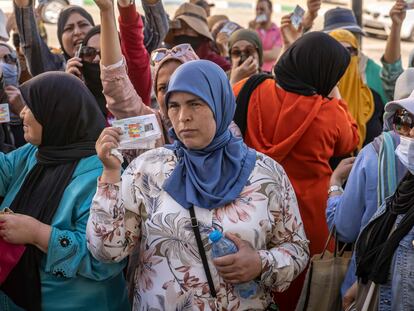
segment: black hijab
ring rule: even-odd
[[[67,61],[70,57],[65,50],[62,41],[62,37],[64,30],[66,24],[69,18],[73,13],[77,13],[79,14],[89,21],[92,26],[94,26],[95,25],[92,17],[86,10],[79,6],[70,6],[63,10],[62,10],[59,16],[57,26],[57,37],[64,55],[64,56]]]
[[[91,91],[95,98],[104,116],[106,117],[108,113],[106,106],[106,100],[103,94],[103,87],[100,74],[100,63],[92,63],[83,61],[82,73],[87,87]],[[84,46],[87,46],[90,39],[94,36],[101,33],[101,26],[97,25],[92,28],[85,36],[83,43]]]
[[[27,175],[19,191],[10,206],[14,212],[29,215],[46,224],[50,225],[55,212],[59,205],[64,191],[71,180],[74,171],[80,159],[95,155],[95,142],[105,125],[105,121],[97,106],[93,96],[79,79],[69,74],[58,72],[48,72],[37,76],[22,85],[20,89],[23,97],[35,118],[42,126],[42,140],[36,155],[37,162]],[[26,250],[19,262],[2,285],[1,289],[18,305],[28,311],[36,311],[41,310],[41,286],[39,272],[40,261],[43,255],[41,251],[32,245],[27,245]]]
[[[306,96],[318,94],[326,98],[336,85],[345,72],[350,62],[350,54],[341,44],[330,36],[322,32],[311,32],[306,34],[291,45],[281,57],[274,68],[274,73],[278,84],[286,91]]]
[[[400,183],[394,195],[386,201],[386,212],[382,215],[370,223],[361,233],[356,245],[356,260],[357,266],[356,275],[365,283],[370,280],[377,284],[385,284],[389,275],[392,259],[401,239],[405,237],[412,228],[414,224],[414,176],[410,173],[408,173]],[[398,215],[404,215],[395,230],[391,233]]]

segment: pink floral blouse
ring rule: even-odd
[[[89,251],[99,260],[116,262],[120,261],[130,254],[138,242],[140,247],[139,261],[136,266],[133,310],[215,310],[217,305],[220,310],[239,310],[264,309],[270,301],[272,290],[282,291],[288,288],[289,284],[306,267],[309,257],[308,242],[306,238],[295,195],[289,180],[282,167],[265,155],[257,153],[256,164],[243,191],[235,201],[213,211],[194,206],[207,256],[211,261],[211,248],[208,242],[208,234],[214,229],[235,233],[252,244],[258,250],[262,264],[262,273],[259,281],[260,289],[254,298],[244,299],[238,296],[232,285],[225,283],[211,262],[210,267],[218,298],[216,302],[211,296],[191,225],[189,211],[181,206],[161,187],[176,165],[177,159],[172,151],[164,148],[157,148],[143,154],[132,162],[122,176],[122,181],[116,184],[99,183],[93,202],[87,227],[87,238]]]

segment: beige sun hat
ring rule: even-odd
[[[184,3],[176,10],[172,24],[173,25],[175,21],[181,21],[185,22],[188,26],[199,34],[211,40],[214,40],[208,28],[207,17],[205,11],[202,7],[191,3]],[[174,44],[174,40],[173,29],[179,28],[172,26],[166,36],[164,41],[169,44]]]

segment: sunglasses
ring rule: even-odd
[[[10,64],[13,65],[17,64],[17,58],[15,57],[11,54],[5,54],[0,60],[0,62],[2,62],[6,64]]]
[[[101,51],[92,47],[86,46],[82,46],[79,53],[79,57],[83,60],[86,61],[91,62],[95,59],[97,55],[101,56]]]
[[[253,47],[247,47],[246,49],[242,50],[236,49],[232,49],[230,52],[231,57],[234,58],[238,58],[243,56],[243,54],[245,58],[248,58],[249,56],[253,56],[256,51],[257,53],[257,50]]]
[[[414,126],[414,116],[406,110],[404,109],[399,109],[401,110],[397,110],[394,116],[393,121],[395,131],[402,135],[406,136],[409,135],[409,134],[411,130]]]
[[[173,47],[173,48],[169,49],[165,48],[161,48],[154,50],[151,54],[150,61],[152,66],[154,66],[160,62],[166,57],[170,55],[176,57],[181,57],[188,53],[189,51],[195,54],[195,53],[190,44],[185,43]]]

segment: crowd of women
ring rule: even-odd
[[[142,16],[132,0],[94,0],[100,11],[100,24],[81,6],[69,6],[60,13],[56,30],[61,49],[49,48],[31,0],[14,0],[14,12],[0,30],[0,103],[7,103],[11,121],[0,123],[0,265],[6,264],[6,255],[22,249],[7,273],[0,269],[0,310],[22,311],[91,310],[296,310],[310,258],[324,251],[332,231],[339,242],[354,244],[353,255],[340,293],[344,310],[360,310],[361,296],[374,302],[366,310],[414,310],[414,155],[414,68],[402,69],[400,29],[406,15],[406,2],[397,0],[390,12],[392,24],[380,66],[361,52],[360,44],[363,33],[350,9],[334,8],[325,13],[323,31],[312,31],[322,1],[310,0],[299,28],[292,23],[291,14],[283,16],[279,28],[272,20],[272,1],[258,0],[255,19],[245,29],[224,15],[211,15],[212,4],[204,0],[183,3],[170,20],[160,0],[142,0]],[[154,114],[162,131],[153,149],[122,149],[123,162],[113,151],[119,148],[122,130],[111,126],[114,120]],[[236,245],[238,252],[214,259],[208,236],[217,229]],[[240,297],[235,285],[252,281],[257,283],[257,291],[249,298]],[[409,68],[414,66],[413,57],[409,58]],[[6,43],[11,36],[14,47]]]

